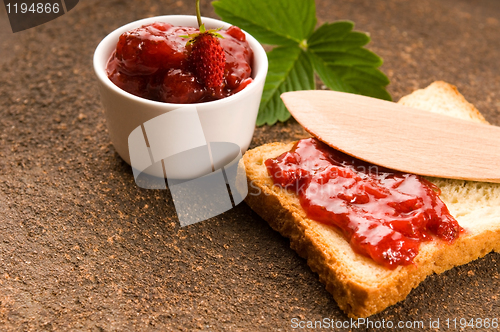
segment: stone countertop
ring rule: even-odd
[[[289,243],[243,203],[216,218],[180,229],[169,191],[143,190],[135,185],[130,167],[117,155],[109,140],[92,65],[94,48],[106,34],[123,24],[148,16],[194,13],[194,1],[109,1],[84,0],[64,16],[38,27],[14,34],[10,31],[4,6],[0,13],[0,330],[50,330],[122,331],[139,330],[235,330],[250,331],[291,330],[291,318],[315,321],[326,317],[336,320],[347,319],[304,260],[289,248]],[[384,58],[383,70],[391,80],[389,90],[395,100],[436,80],[450,82],[494,124],[500,125],[500,2],[493,0],[399,0],[377,1],[361,0],[339,1],[316,0],[319,23],[343,19],[355,21],[357,30],[370,32],[372,40],[368,47]],[[429,331],[429,320],[445,319],[500,318],[498,253],[491,253],[477,261],[428,278],[403,301],[370,318],[374,321],[423,321]],[[256,128],[252,147],[277,140],[290,141],[305,136],[304,131],[294,120],[271,127]],[[201,8],[204,16],[217,17],[206,0]]]

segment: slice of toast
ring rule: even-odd
[[[307,217],[299,202],[298,197],[274,185],[264,164],[265,160],[278,156],[292,148],[293,144],[270,143],[248,151],[243,157],[249,188],[249,194],[245,200],[249,206],[271,225],[271,227],[290,239],[290,246],[301,256],[307,259],[307,263],[325,285],[340,307],[350,317],[355,318],[366,317],[379,312],[405,298],[420,282],[433,273],[440,273],[455,266],[467,263],[485,255],[493,250],[500,251],[500,184],[495,184],[446,179],[428,178],[442,190],[441,198],[462,227],[467,230],[452,245],[436,240],[422,244],[412,266],[400,266],[393,271],[377,264],[370,259],[355,253],[341,234],[335,228],[321,224]],[[425,89],[416,91],[400,100],[402,104],[417,108],[473,121],[488,123],[474,106],[467,102],[455,87],[443,82],[435,82]]]

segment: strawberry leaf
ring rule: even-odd
[[[280,98],[282,92],[315,89],[314,71],[327,87],[333,90],[360,94],[387,100],[392,100],[385,88],[389,83],[388,78],[378,69],[383,63],[382,59],[364,47],[370,41],[370,37],[365,33],[353,31],[354,23],[349,21],[341,21],[324,24],[314,31],[316,21],[314,0],[221,0],[212,2],[216,13],[225,21],[238,26],[251,34],[261,43],[280,46],[268,52],[269,68],[256,125],[271,125],[279,121],[286,121],[290,115]]]
[[[288,47],[277,47],[268,53],[269,63],[269,69],[260,106],[257,122],[258,126],[265,124],[272,125],[278,121],[286,121],[290,116],[290,114],[281,100],[280,95],[287,91],[309,90],[314,88],[314,74],[312,66],[305,52],[297,46],[290,46]]]
[[[370,39],[368,35],[358,32],[352,31],[353,25],[351,22],[338,22],[334,23],[327,23],[323,25],[315,31],[308,41],[308,54],[309,58],[320,78],[326,86],[333,90],[360,94],[387,100],[392,100],[385,88],[389,83],[388,78],[378,69],[383,63],[382,59],[372,52],[362,47],[368,43]]]
[[[315,6],[314,0],[233,0],[219,0],[212,3],[216,13],[225,21],[238,26],[252,35],[263,44],[276,45],[290,45],[297,44],[306,39],[311,35],[316,25]]]

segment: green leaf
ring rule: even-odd
[[[331,89],[337,91],[354,93],[354,90],[347,83],[343,81],[341,76],[331,73],[331,69],[328,68],[328,64],[323,61],[312,52],[308,52],[307,54],[316,72],[325,85]]]
[[[366,33],[352,31],[354,24],[349,21],[341,21],[330,24],[326,23],[316,30],[307,42],[309,48],[314,48],[316,52],[325,51],[331,51],[331,50],[339,52],[363,46],[369,43],[370,39]]]
[[[325,85],[333,90],[360,94],[387,100],[392,100],[385,88],[389,83],[388,78],[378,69],[383,63],[382,59],[372,52],[362,47],[367,44],[370,40],[369,36],[363,33],[352,31],[353,25],[351,22],[337,22],[332,24],[328,23],[323,25],[315,31],[308,41],[308,57],[318,75]]]
[[[340,21],[333,23],[326,23],[319,27],[314,33],[308,40],[309,45],[325,43],[326,42],[333,42],[341,39],[351,32],[354,26],[354,23],[350,21]]]
[[[388,78],[378,69],[383,63],[382,59],[374,53],[363,47],[371,41],[369,35],[363,32],[353,31],[354,23],[350,21],[341,21],[324,24],[314,31],[316,23],[314,0],[220,0],[212,2],[216,13],[225,21],[238,26],[253,35],[260,43],[280,46],[268,52],[269,68],[256,125],[267,124],[271,125],[279,121],[286,121],[290,116],[280,97],[281,93],[289,91],[315,89],[314,72],[316,72],[325,85],[334,90],[360,94],[390,100],[391,97],[385,88],[389,83]]]
[[[381,71],[376,68],[368,66],[357,66],[329,65],[312,52],[308,52],[308,56],[320,78],[326,86],[333,90],[359,94],[386,100],[391,100],[391,97],[384,87],[390,83],[387,77]]]
[[[377,67],[381,66],[383,62],[381,58],[374,53],[366,49],[362,48],[354,48],[344,51],[332,51],[323,51],[325,50],[318,51],[314,48],[310,46],[309,51],[315,54],[319,57],[324,61],[331,65],[361,66],[368,66]]]
[[[216,13],[225,21],[237,26],[251,34],[260,42],[264,44],[275,45],[290,45],[297,44],[308,38],[312,34],[316,24],[315,5],[315,0],[220,0],[212,2]]]
[[[314,89],[315,85],[313,68],[309,59],[305,52],[299,46],[289,46],[287,47],[279,47],[274,49],[268,53],[269,67],[268,73],[257,119],[257,126],[265,124],[272,125],[278,121],[285,121],[291,116],[283,103],[280,97],[281,94],[288,91],[309,90]]]

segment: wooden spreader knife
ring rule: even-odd
[[[286,92],[280,96],[293,117],[312,135],[332,147],[359,159],[378,165],[405,172],[428,176],[488,182],[500,183],[500,127],[472,122],[403,106],[395,103],[353,94],[333,91],[311,90],[305,91]]]

